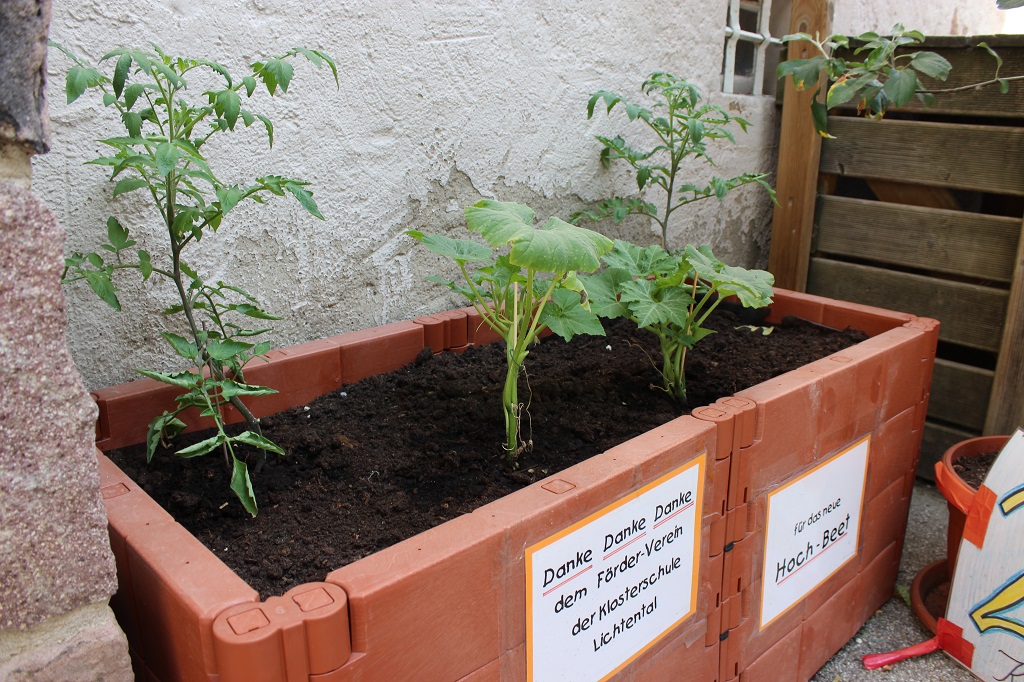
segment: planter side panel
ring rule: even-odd
[[[468,514],[334,572],[326,579],[344,588],[349,597],[354,655],[345,669],[352,680],[410,679],[434,680],[479,679],[522,679],[526,664],[526,549],[583,519],[706,452],[715,443],[712,425],[684,417]],[[682,665],[717,666],[717,653],[706,649],[706,613],[714,603],[720,577],[708,556],[700,560],[700,582],[695,613],[634,661],[622,674],[645,670],[643,679],[666,679]],[[713,515],[712,475],[706,477],[701,544],[706,547]]]
[[[739,624],[725,630],[723,668],[741,671],[750,679],[805,680],[836,652],[892,593],[905,528],[937,340],[937,322],[914,318],[837,354],[737,394],[757,404],[757,437],[751,446],[732,453],[733,466],[741,483],[742,497],[750,502],[744,516],[750,523],[747,535],[734,544],[725,573],[726,596],[734,583],[743,597]],[[760,628],[769,494],[817,467],[864,438],[869,438],[863,507],[860,511],[860,536],[855,555],[769,624]],[[893,319],[889,314],[874,324],[881,329]],[[794,669],[792,655],[799,650],[799,665]],[[788,661],[777,670],[773,661]],[[732,493],[729,514],[735,513]],[[857,309],[853,320],[865,313]]]
[[[258,601],[258,594],[165,512],[129,478],[104,456],[99,454],[102,493],[107,507],[110,536],[118,570],[118,592],[110,602],[136,654],[150,674],[163,681],[209,679],[217,671],[212,634],[212,623],[220,612],[234,605]]]

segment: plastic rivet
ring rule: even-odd
[[[301,611],[308,612],[334,604],[334,600],[326,590],[318,587],[292,596],[293,601],[298,605]]]
[[[103,499],[110,499],[130,492],[130,490],[124,483],[118,482],[118,483],[101,488],[100,492]]]
[[[268,626],[271,623],[259,607],[227,618],[228,624],[236,635],[243,635],[249,632]]]

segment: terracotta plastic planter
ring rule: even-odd
[[[680,472],[701,471],[695,497],[692,607],[678,620],[613,661],[615,680],[676,680],[683,669],[692,680],[807,680],[891,594],[896,576],[927,400],[938,329],[936,321],[779,290],[769,322],[791,313],[828,326],[861,328],[871,336],[867,341],[680,418],[482,508],[326,575],[323,582],[304,585],[265,601],[161,509],[105,457],[100,456],[102,493],[106,501],[121,588],[112,603],[128,636],[139,680],[467,680],[526,680],[537,650],[533,634],[550,625],[550,615],[531,606],[527,568],[545,547],[588,529]],[[773,495],[863,451],[862,505],[857,509],[858,535],[833,529],[851,555],[768,624],[761,626],[761,591],[770,545],[767,520]],[[467,309],[344,335],[275,352],[269,364],[254,366],[247,378],[279,388],[282,393],[252,402],[257,417],[298,404],[364,377],[404,366],[427,345],[437,352],[495,340]],[[95,392],[101,411],[97,444],[104,449],[139,441],[147,423],[175,394],[155,382],[144,381]]]
[[[947,501],[948,517],[947,540],[947,559],[922,568],[911,586],[912,607],[919,618],[931,631],[935,633],[937,619],[946,613],[941,599],[933,600],[932,608],[928,608],[929,596],[936,590],[948,589],[948,584],[955,569],[959,548],[968,524],[968,518],[978,490],[964,481],[955,470],[954,464],[961,459],[1000,451],[1008,440],[1010,436],[984,436],[959,442],[949,448],[935,465],[935,483]]]

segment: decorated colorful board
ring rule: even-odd
[[[1024,681],[1024,431],[1018,430],[1003,449],[978,492],[968,518],[964,539],[961,543],[952,583],[946,617],[940,624],[938,633],[942,648],[978,677],[987,682]]]

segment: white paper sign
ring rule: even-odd
[[[990,515],[982,537],[961,541],[946,613],[947,620],[962,628],[962,639],[970,645],[971,658],[969,668],[978,678],[987,682],[1012,682],[1024,679],[1024,540],[1024,433],[1019,429],[1002,450],[984,481],[987,494],[977,493],[970,512],[975,515],[974,505],[985,508]],[[982,542],[980,549],[974,542]]]
[[[566,529],[526,550],[528,680],[539,682],[593,682],[609,678],[696,611],[703,492],[706,454],[696,459]]]
[[[765,549],[763,571],[760,628],[764,628],[802,599],[857,554],[870,441],[868,437],[768,495]]]

